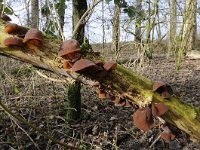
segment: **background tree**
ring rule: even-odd
[[[183,58],[184,53],[186,53],[191,50],[194,49],[196,36],[196,18],[197,4],[197,0],[186,0],[185,7],[184,15],[183,18],[182,31],[179,36],[180,38],[179,44],[178,47],[178,51],[176,57],[176,68],[179,69]]]
[[[177,24],[176,26],[177,18],[177,13],[176,6],[177,0],[171,0],[170,3],[170,25],[169,34],[169,38],[168,53],[168,58],[172,50],[175,51],[173,50],[175,45],[177,44],[175,44],[176,36],[176,28]]]
[[[67,119],[69,124],[70,124],[72,120],[78,120],[81,116],[81,96],[80,92],[81,88],[81,84],[80,81],[76,80],[73,84],[69,84],[68,89],[68,98],[67,105],[69,109],[68,108],[67,115]],[[86,0],[82,0],[81,2],[78,0],[74,0],[72,1],[73,9],[73,17],[72,15],[73,30],[74,30],[79,21],[85,12],[86,12],[87,8],[87,2]],[[77,31],[73,37],[72,38],[76,39],[81,44],[83,43],[84,39],[85,27],[85,23],[87,22],[82,22],[79,27]]]
[[[141,22],[142,16],[139,14],[141,14],[142,6],[142,0],[136,0],[136,11],[137,11],[135,23],[135,41],[137,42],[141,42]]]
[[[113,20],[112,24],[113,22],[112,31],[112,39],[111,50],[115,52],[116,56],[118,56],[120,48],[119,46],[120,42],[120,7],[116,4],[115,3],[114,13]]]
[[[78,0],[72,0],[73,8],[73,12],[72,21],[73,25],[73,29],[74,31],[75,27],[81,18],[84,13],[86,12],[87,8],[87,1],[85,0],[80,1]],[[79,42],[81,45],[84,41],[85,29],[85,25],[86,23],[84,19],[83,22],[82,21],[76,33],[73,38],[79,41]]]
[[[34,28],[38,28],[39,26],[39,1],[37,0],[31,0],[31,19],[32,23],[31,21],[31,27]]]
[[[182,40],[185,42],[186,42],[185,48],[187,48],[183,51],[189,51],[193,49],[195,45],[196,33],[196,18],[197,4],[197,0],[186,0],[185,10],[183,26],[183,36]]]
[[[62,33],[63,32],[64,22],[65,17],[64,19],[65,16],[65,11],[66,5],[65,4],[65,0],[59,0],[58,6],[57,10],[58,8],[58,12],[60,23]]]

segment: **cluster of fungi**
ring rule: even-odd
[[[78,41],[73,39],[71,39],[63,42],[58,52],[58,56],[64,58],[63,67],[64,69],[81,74],[92,79],[97,79],[106,77],[110,73],[114,71],[117,67],[117,63],[112,61],[110,62],[95,61],[95,62],[92,61],[83,57],[81,53],[81,47]],[[6,46],[13,46],[22,47],[26,45],[28,46],[28,48],[33,50],[43,45],[43,36],[42,32],[36,29],[29,29],[16,25],[18,24],[8,23],[3,30],[7,33],[14,36],[5,39],[4,44]],[[166,113],[169,108],[165,104],[161,103],[152,103],[151,105],[143,108],[139,108],[133,115],[133,121],[136,127],[144,131],[147,131],[154,127],[154,122],[155,118],[160,117]],[[99,98],[103,99],[107,98],[111,98],[115,106],[131,107],[133,106],[132,102],[128,101],[122,96],[112,96],[108,94],[110,92],[105,92],[100,83],[96,80],[93,82],[93,86],[98,94]],[[154,83],[152,91],[158,93],[165,99],[169,99],[173,92],[170,86],[162,81],[159,81]],[[169,127],[163,124],[163,131],[160,136],[167,141],[174,139],[175,135],[171,131]],[[0,18],[6,21],[10,21],[9,16],[4,15]]]
[[[35,50],[43,45],[43,36],[42,32],[37,29],[29,29],[25,27],[23,27],[13,23],[9,23],[5,25],[4,32],[8,33],[8,34],[12,35],[12,36],[4,40],[4,45],[6,46],[17,47],[21,47],[28,46],[29,49],[33,51],[31,52],[35,52]],[[4,15],[0,18],[6,21],[11,21],[11,19],[8,19],[8,16]]]
[[[98,61],[94,62],[88,59],[82,57],[80,45],[77,40],[71,39],[63,42],[58,53],[58,56],[64,58],[63,68],[80,74],[93,79],[98,79],[106,76],[117,68],[117,63],[110,61],[112,62],[107,62],[105,63],[101,61]],[[152,102],[151,107],[140,108],[134,113],[133,118],[135,126],[144,131],[147,131],[154,127],[154,120],[156,117],[160,117],[168,111],[169,107],[162,103],[153,103]],[[102,89],[101,84],[96,80],[92,84],[98,94],[98,97],[101,99],[107,98],[111,98],[115,106],[131,107],[133,106],[132,102],[131,102],[127,100],[122,96],[112,96],[110,95]],[[168,99],[169,99],[173,92],[170,86],[162,81],[159,81],[154,83],[152,91],[155,92],[159,93],[163,98]],[[165,125],[164,127],[163,125],[163,133],[162,131],[161,136],[164,140],[168,141],[171,140],[175,138],[175,136],[171,131],[169,127]]]

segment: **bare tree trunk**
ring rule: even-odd
[[[112,36],[112,41],[111,50],[115,52],[116,56],[118,56],[119,52],[120,35],[120,8],[119,6],[115,4],[114,14],[113,21]]]
[[[73,30],[74,30],[76,25],[79,21],[84,13],[86,12],[87,8],[87,1],[85,0],[80,0],[82,1],[77,0],[73,0],[73,15],[72,19],[73,25]],[[85,20],[84,20],[79,27],[77,32],[76,33],[73,38],[79,41],[80,44],[82,44],[84,40],[85,26],[85,22],[86,24]]]
[[[30,20],[30,12],[29,8],[30,0],[26,1],[28,0],[25,0],[24,3],[25,3],[25,7],[27,15],[27,16],[26,24],[29,28],[31,23]]]
[[[158,0],[155,0],[154,2],[154,6],[153,17],[151,20],[151,1],[149,0],[148,3],[148,9],[149,17],[146,27],[146,46],[145,53],[147,57],[151,59],[152,57],[153,50],[150,44],[150,40],[152,29],[156,28],[155,27],[155,20],[158,13]],[[153,40],[153,37],[152,38]]]
[[[186,47],[184,48],[187,48],[183,51],[186,51],[184,52],[192,50],[194,48],[196,36],[196,16],[197,4],[197,0],[186,0],[185,12],[184,19],[183,36],[182,41],[183,39],[186,43]]]
[[[76,80],[75,83],[71,84],[68,85],[68,92],[67,96],[68,95],[67,103],[66,107],[67,106],[67,119],[69,126],[73,120],[77,120],[80,119],[81,115],[81,91],[80,93],[81,89],[81,85],[80,81]]]
[[[59,0],[58,14],[59,16],[60,24],[62,32],[63,32],[64,23],[65,9],[65,0]]]
[[[105,42],[104,44],[105,40],[105,28],[104,21],[105,23],[104,12],[104,1],[102,1],[102,52],[103,52],[105,45],[104,46]]]
[[[142,9],[142,0],[136,0],[136,10],[138,14],[136,17],[135,26],[135,41],[137,42],[141,42],[141,16],[139,15]]]
[[[197,0],[186,0],[185,10],[183,22],[181,37],[181,40],[178,46],[178,51],[176,55],[176,69],[178,70],[182,61],[184,53],[186,53],[191,50],[194,49],[196,36],[196,18],[197,4]]]
[[[3,0],[0,0],[0,17],[2,15],[3,5]]]
[[[37,0],[31,0],[31,21],[32,19],[31,27],[34,28],[38,28],[39,26],[39,1]]]
[[[176,47],[173,47],[177,44],[175,44],[176,36],[176,28],[177,24],[176,26],[177,18],[177,13],[176,4],[176,0],[171,0],[170,3],[170,24],[169,39],[168,54],[167,54],[168,56],[166,57],[169,57],[172,51]]]
[[[76,80],[75,82],[69,85],[68,94],[68,98],[67,105],[69,108],[67,111],[67,118],[69,125],[71,124],[72,120],[76,120],[80,119],[81,115],[81,95],[80,91],[81,89],[81,85],[80,81]],[[76,26],[83,15],[87,10],[87,2],[86,0],[82,0],[80,3],[79,0],[73,0],[73,14],[72,18],[73,24],[73,31],[75,27]],[[79,27],[76,33],[73,38],[77,40],[81,44],[83,43],[84,39],[85,23],[87,22],[83,22]]]

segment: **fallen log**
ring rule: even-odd
[[[127,99],[140,107],[144,107],[149,105],[152,103],[159,103],[161,102],[167,105],[169,109],[162,117],[165,121],[177,127],[183,131],[189,134],[191,137],[200,141],[200,114],[198,109],[192,106],[188,105],[184,103],[177,97],[171,97],[167,100],[163,98],[157,93],[152,91],[153,81],[150,80],[123,67],[118,65],[117,69],[106,76],[106,77],[97,79],[100,83],[104,91],[112,95],[121,95]],[[0,22],[0,55],[3,55],[26,62],[42,69],[48,70],[60,75],[63,75],[64,80],[65,78],[69,82],[73,82],[77,79],[86,84],[91,84],[91,80],[69,70],[62,69],[62,65],[64,60],[61,58],[57,57],[57,52],[62,42],[57,39],[49,37],[45,37],[43,46],[40,48],[38,53],[33,53],[29,48],[25,46],[21,47],[11,47],[5,46],[4,41],[7,38],[12,36],[4,32],[4,26],[6,25]],[[86,57],[89,57],[92,61],[103,59],[102,58],[90,55]],[[96,77],[91,77],[94,79]]]

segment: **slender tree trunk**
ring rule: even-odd
[[[31,21],[32,19],[31,27],[34,28],[38,28],[39,26],[39,1],[37,0],[31,0]]]
[[[2,15],[3,5],[3,0],[0,0],[0,17]]]
[[[149,15],[146,27],[146,43],[149,43],[150,41],[151,25],[151,2],[152,1],[148,0],[148,17]]]
[[[175,44],[176,36],[176,29],[177,15],[176,4],[176,0],[171,0],[170,3],[170,24],[169,39],[168,53],[168,57],[169,57],[172,51],[176,47],[173,47],[177,44]]]
[[[135,41],[137,42],[141,42],[141,16],[139,15],[142,9],[142,0],[136,0],[136,10],[138,14],[136,17],[135,28]]]
[[[85,0],[80,0],[82,1],[77,0],[73,0],[73,14],[72,18],[73,26],[73,30],[83,14],[84,14],[87,9],[87,1]],[[84,40],[85,27],[85,23],[87,22],[83,21],[80,26],[77,32],[76,31],[76,35],[73,38],[79,41],[80,44],[82,44]]]
[[[29,7],[30,1],[28,0],[23,1],[25,2],[25,6],[27,17],[26,24],[29,28],[30,26],[30,12],[29,8],[31,7]]]
[[[161,39],[161,30],[160,21],[159,12],[157,15],[157,20],[158,24],[157,27],[158,41],[162,40]],[[159,5],[158,8],[159,10]]]
[[[178,46],[179,47],[178,50],[177,54],[175,55],[176,57],[176,69],[178,70],[182,61],[184,53],[186,53],[191,50],[194,49],[196,36],[196,16],[197,4],[197,0],[186,0],[185,11],[183,22],[181,37],[181,40]]]
[[[67,111],[67,119],[70,126],[72,120],[78,120],[81,116],[81,95],[80,91],[81,89],[81,85],[80,81],[76,80],[75,83],[73,83],[69,85],[68,94],[68,101],[67,101],[69,109]],[[73,0],[73,14],[72,18],[73,26],[73,30],[87,9],[87,1],[85,0],[80,1],[78,0]],[[77,40],[81,44],[83,43],[84,39],[85,23],[87,22],[83,22],[78,29],[78,30],[74,36],[73,38]]]
[[[104,46],[105,38],[105,28],[104,21],[105,23],[104,12],[104,1],[102,1],[102,52],[103,52],[105,45]]]
[[[112,41],[111,50],[115,52],[115,53],[117,57],[119,53],[119,49],[120,35],[120,7],[117,5],[115,5],[114,13],[113,22],[112,37]]]
[[[194,48],[196,36],[196,16],[197,4],[197,0],[186,0],[185,12],[184,19],[183,36],[182,41],[183,39],[185,43],[186,41],[186,45],[185,48],[187,48],[183,51],[186,51],[184,52],[192,50]]]
[[[62,32],[63,32],[64,23],[65,9],[65,0],[59,0],[58,14],[59,16],[61,28]]]
[[[80,82],[76,80],[74,84],[69,84],[68,89],[68,93],[67,108],[68,112],[67,110],[67,119],[69,124],[71,124],[72,121],[75,120],[79,119],[81,116],[81,91],[80,93],[81,88],[81,84]]]

